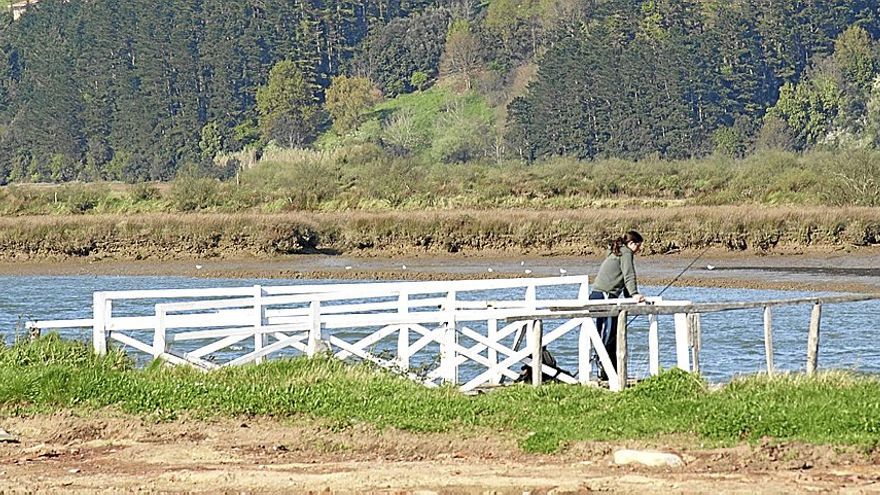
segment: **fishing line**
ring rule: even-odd
[[[709,244],[702,250],[698,254],[684,269],[683,269],[660,291],[656,297],[660,297],[669,288],[685,273],[708,251],[712,244]],[[627,325],[628,326],[637,318],[643,315],[635,315],[628,320]],[[648,364],[646,363],[644,367],[645,371],[647,371]]]
[[[666,291],[668,289],[678,281],[682,275],[688,271],[711,247],[711,243],[698,253],[698,255],[694,259],[671,280],[657,295],[656,297],[662,296]],[[643,315],[635,315],[628,320],[627,325],[631,324],[635,319]]]

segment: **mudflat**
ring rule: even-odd
[[[477,278],[540,277],[567,275],[595,275],[602,260],[600,255],[576,256],[544,256],[485,253],[386,256],[363,256],[315,254],[241,258],[197,258],[166,260],[145,260],[72,258],[56,261],[38,260],[0,261],[0,275],[11,276],[44,275],[125,275],[134,276],[157,275],[221,278],[320,279],[429,280]],[[855,292],[875,292],[880,290],[880,246],[855,248],[823,249],[756,254],[752,252],[732,252],[721,248],[705,250],[687,250],[674,253],[639,256],[636,261],[640,284],[663,286],[675,280],[676,286]]]

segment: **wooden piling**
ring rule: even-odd
[[[616,369],[619,381],[619,391],[625,389],[627,380],[627,341],[626,330],[628,314],[626,310],[619,312],[617,323],[616,336],[616,351],[617,357]]]
[[[821,310],[821,303],[815,303],[812,310],[809,329],[807,351],[807,357],[806,372],[809,377],[816,373],[817,368],[819,345]]]
[[[764,328],[765,352],[766,358],[767,372],[768,376],[772,376],[774,371],[774,354],[773,345],[772,322],[772,311],[770,306],[765,306],[763,314]]]
[[[534,320],[530,326],[529,343],[532,356],[532,384],[538,386],[542,384],[542,353],[543,325],[542,320]]]
[[[107,352],[107,324],[111,314],[112,302],[107,298],[103,292],[93,292],[93,345],[95,353],[99,355],[105,355]]]
[[[397,352],[397,356],[398,364],[402,370],[408,370],[410,367],[410,337],[408,325],[401,325],[398,335]],[[401,291],[398,297],[398,314],[405,315],[409,314],[409,296],[407,292]]]
[[[701,333],[701,319],[699,313],[688,314],[688,326],[690,330],[692,354],[692,371],[696,373],[700,373],[700,364],[701,342],[702,338]]]

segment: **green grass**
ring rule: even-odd
[[[723,445],[769,438],[838,445],[853,444],[872,450],[880,439],[880,380],[836,372],[810,379],[800,376],[743,378],[717,391],[709,391],[699,378],[674,369],[618,394],[587,387],[548,385],[541,387],[513,386],[488,394],[467,397],[450,388],[429,389],[365,365],[351,365],[329,358],[281,360],[209,373],[156,366],[136,371],[119,352],[96,358],[81,344],[66,342],[51,334],[34,343],[24,343],[0,350],[0,404],[6,414],[45,412],[68,408],[95,409],[109,407],[162,420],[185,413],[197,417],[259,415],[281,417],[304,416],[327,421],[340,428],[360,423],[419,432],[491,431],[517,436],[524,451],[552,452],[579,440],[648,440],[669,435],[684,435]]]

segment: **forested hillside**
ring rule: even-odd
[[[15,180],[123,179],[129,180],[170,178],[181,164],[201,160],[200,139],[206,123],[219,130],[226,148],[235,149],[258,140],[256,89],[266,82],[270,68],[281,60],[293,60],[318,98],[321,89],[366,34],[392,19],[425,8],[418,0],[377,0],[304,2],[297,0],[176,0],[159,2],[146,0],[42,0],[16,22],[6,19],[0,39],[4,53],[0,89],[0,112],[3,132],[0,154],[0,178]]]
[[[762,149],[873,148],[880,142],[880,7],[868,0],[494,0],[481,4],[464,0],[331,0],[310,3],[299,0],[173,0],[169,1],[43,0],[18,21],[6,20],[0,38],[4,58],[0,73],[0,181],[139,180],[171,179],[182,168],[224,172],[214,159],[246,148],[257,154],[265,146],[333,148],[360,146],[369,157],[403,159],[404,163],[521,160],[530,162],[561,154],[581,158],[691,158],[716,153],[737,157]]]

